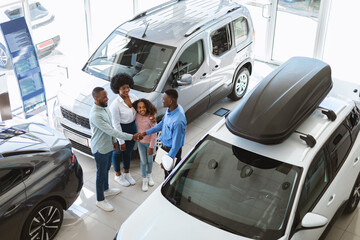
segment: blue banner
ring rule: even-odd
[[[1,29],[7,46],[15,74],[17,78],[23,105],[23,110],[25,114],[25,118],[28,118],[47,109],[47,105],[44,86],[41,72],[38,60],[33,42],[24,17],[22,17],[0,24]]]

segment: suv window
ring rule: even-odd
[[[298,208],[299,218],[297,219],[302,219],[305,215],[314,205],[314,204],[325,188],[329,181],[329,168],[327,163],[325,153],[322,149],[316,156],[310,166],[306,176],[304,185],[299,202]]]
[[[249,32],[247,19],[243,17],[241,17],[233,21],[234,32],[235,40],[235,44],[238,45],[242,42],[247,39],[248,33]]]
[[[184,74],[190,74],[192,75],[197,72],[197,71],[201,66],[203,64],[204,58],[203,42],[202,40],[198,40],[198,41],[189,46],[181,55],[178,61],[170,75],[167,84],[167,88],[176,86],[176,81],[180,79]]]
[[[222,55],[222,54],[230,49],[232,44],[230,35],[229,26],[230,25],[225,25],[227,26],[222,27],[211,33],[212,51],[214,55]]]
[[[350,134],[348,130],[344,124],[341,124],[332,135],[329,140],[328,145],[329,150],[330,154],[330,158],[336,167],[337,171],[345,159],[350,149],[351,145],[351,138]]]
[[[10,189],[12,188],[22,181],[22,173],[21,169],[0,169],[0,195],[1,195],[6,192]]]

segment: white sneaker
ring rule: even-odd
[[[96,206],[100,208],[105,211],[108,211],[109,212],[114,210],[113,206],[105,200],[101,201],[97,201],[96,203]]]
[[[121,185],[126,187],[130,186],[129,180],[128,182],[124,177],[124,175],[119,175],[121,176],[116,176],[115,175],[114,180],[120,184]]]
[[[148,192],[148,178],[143,178],[142,187],[142,191],[146,192],[147,190]]]
[[[124,179],[126,179],[131,185],[135,185],[136,183],[136,182],[132,177],[130,173],[124,173],[123,176],[124,174]]]
[[[104,191],[104,196],[106,197],[116,195],[120,193],[121,191],[120,189],[116,188],[109,188],[108,190]]]
[[[154,182],[151,175],[152,174],[148,174],[147,176],[148,182],[148,184],[150,187],[154,186],[155,183]]]

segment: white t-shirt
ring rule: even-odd
[[[136,115],[136,111],[133,107],[129,108],[122,98],[118,95],[111,104],[109,108],[111,112],[112,117],[112,121],[114,128],[120,131],[122,131],[121,125],[119,124],[126,124],[131,123],[136,120],[135,119]],[[129,96],[132,103],[137,100],[139,100],[137,96],[129,92]],[[125,141],[121,139],[118,139],[120,145],[125,143]]]

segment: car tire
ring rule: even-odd
[[[344,213],[349,214],[353,212],[354,212],[357,207],[360,200],[360,174],[359,174],[352,190],[349,198],[345,208],[344,211]]]
[[[40,239],[49,239],[49,240],[54,238],[58,232],[62,224],[63,220],[63,208],[61,204],[57,201],[53,200],[48,200],[41,203],[32,210],[26,221],[22,230],[22,235],[21,240]],[[38,237],[34,237],[37,235]]]
[[[5,46],[0,43],[0,68],[8,69],[11,68],[11,63],[10,58],[8,54],[7,49],[6,50]]]
[[[242,68],[236,73],[236,77],[235,77],[232,91],[228,97],[233,100],[235,101],[241,99],[245,94],[247,90],[250,77],[250,76],[249,72],[247,68]]]

